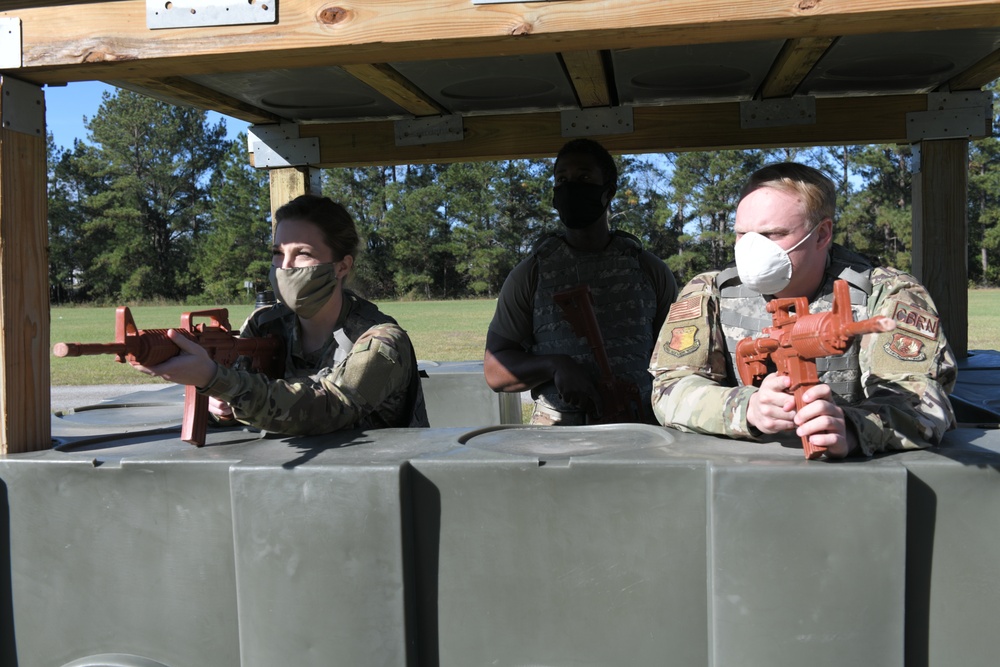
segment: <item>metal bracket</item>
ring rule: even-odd
[[[457,115],[448,115],[395,121],[394,125],[395,141],[395,146],[406,146],[457,141],[464,140],[464,123],[462,117]]]
[[[750,100],[740,102],[740,124],[742,129],[747,129],[816,124],[815,96],[798,96],[798,97],[761,100]]]
[[[985,91],[965,91],[956,93],[931,93],[927,95],[928,111],[906,113],[907,137],[908,141],[955,138],[967,138],[974,139],[992,136],[992,93]]]
[[[605,107],[576,110],[565,110],[561,112],[561,136],[566,137],[581,137],[597,135],[622,134],[632,133],[634,129],[632,107]]]
[[[15,18],[0,18],[0,68],[7,69],[21,68],[22,64],[22,38],[21,19]]]
[[[146,0],[147,29],[185,28],[230,25],[244,25],[270,23],[276,22],[278,0]]]
[[[2,94],[0,101],[0,125],[5,129],[29,135],[45,137],[45,114],[44,93],[40,87],[6,76],[0,76],[0,90]]]
[[[269,125],[254,125],[249,128],[247,136],[249,152],[254,155],[254,166],[258,168],[269,168],[295,166],[305,166],[318,163],[320,159],[319,139],[315,138],[299,139],[299,125],[292,123],[284,123]]]

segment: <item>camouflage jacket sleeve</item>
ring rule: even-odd
[[[727,354],[719,314],[718,290],[715,282],[718,272],[709,272],[695,277],[682,289],[677,301],[673,304],[659,334],[650,362],[650,371],[653,376],[652,401],[654,413],[661,424],[685,431],[750,439],[755,435],[747,424],[746,414],[750,398],[756,389],[749,387],[740,387],[727,375]]]
[[[935,305],[924,287],[909,275],[890,268],[876,268],[872,274],[873,291],[868,304],[868,316],[884,315],[896,320],[896,330],[884,333],[867,335],[861,340],[860,358],[861,378],[865,399],[850,406],[842,406],[849,425],[855,432],[865,455],[884,450],[919,448],[939,443],[945,431],[956,424],[948,396],[958,378],[955,357],[945,337]]]
[[[394,324],[378,324],[360,336],[345,359],[331,367],[323,367],[313,376],[279,379],[272,379],[262,374],[219,366],[213,379],[202,391],[229,403],[238,419],[260,429],[290,435],[321,434],[341,429],[365,426],[375,412],[380,414],[401,412],[407,408],[407,392],[414,368],[411,363],[410,341],[404,330]]]

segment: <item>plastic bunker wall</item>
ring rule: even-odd
[[[497,427],[350,432],[311,438],[263,438],[245,430],[212,431],[200,450],[180,442],[175,432],[82,438],[51,451],[0,458],[0,657],[5,666],[361,665],[821,665],[995,666],[998,585],[991,571],[1000,556],[1000,430],[960,429],[940,449],[838,463],[805,460],[795,446],[724,441],[651,426]]]

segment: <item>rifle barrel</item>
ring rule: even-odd
[[[845,329],[845,334],[850,337],[853,337],[860,334],[873,333],[880,333],[894,330],[896,327],[896,323],[892,318],[885,316],[878,316],[865,320],[848,324]]]
[[[72,357],[107,354],[124,354],[127,352],[126,345],[119,343],[60,343],[54,344],[53,353],[56,357]]]

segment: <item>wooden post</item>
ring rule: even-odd
[[[273,236],[275,221],[275,213],[278,208],[296,197],[305,194],[321,194],[320,170],[307,167],[290,167],[269,169],[270,183],[270,195],[272,232]]]
[[[37,87],[3,76],[0,80],[0,252],[0,453],[37,451],[51,447],[50,338],[48,275],[46,135],[42,91]]]
[[[969,144],[967,138],[940,140],[924,140],[919,145],[919,170],[913,174],[912,235],[913,274],[926,286],[938,309],[945,333],[956,355],[961,359],[968,355],[968,278],[967,255],[968,166]]]

